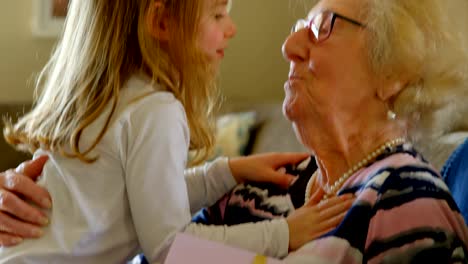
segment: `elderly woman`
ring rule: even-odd
[[[453,89],[466,83],[466,54],[454,28],[449,23],[447,11],[448,1],[429,0],[419,1],[395,0],[388,1],[374,0],[322,0],[310,11],[307,19],[299,21],[283,46],[284,57],[290,61],[290,75],[285,87],[284,113],[292,123],[301,142],[314,152],[319,168],[310,179],[305,198],[325,200],[345,193],[356,193],[357,199],[345,219],[337,228],[320,239],[310,243],[289,257],[289,261],[310,262],[321,260],[331,263],[424,263],[450,263],[467,259],[468,230],[446,186],[437,172],[412,146],[410,140],[424,124],[417,123],[425,115],[430,114],[457,96]]]
[[[306,201],[325,201],[333,197],[351,193],[358,198],[338,227],[289,255],[284,261],[292,263],[447,263],[467,261],[468,230],[451,195],[436,169],[412,146],[411,139],[419,139],[422,129],[426,129],[424,121],[465,92],[466,72],[467,55],[457,31],[449,19],[447,1],[433,0],[321,0],[310,10],[307,19],[298,21],[283,47],[283,54],[290,63],[289,78],[285,85],[284,114],[292,123],[298,138],[314,155],[318,169],[308,178],[304,193],[300,195]]]
[[[314,155],[318,168],[308,179],[303,199],[325,201],[337,195],[353,193],[358,199],[337,228],[291,254],[286,260],[291,263],[449,263],[467,260],[468,230],[451,195],[436,169],[424,159],[412,145],[411,139],[420,140],[430,133],[431,124],[426,121],[446,110],[446,104],[455,102],[455,98],[466,92],[466,52],[455,28],[451,23],[447,14],[449,1],[429,0],[420,1],[396,0],[321,0],[309,13],[307,19],[298,21],[283,46],[284,57],[290,62],[289,78],[285,86],[284,113],[292,123],[298,138]],[[228,214],[236,204],[227,205],[223,218],[235,223],[232,219],[241,216]],[[238,200],[247,187],[238,187],[228,200]],[[300,172],[299,179],[306,177]],[[307,175],[309,166],[304,166]],[[423,145],[432,142],[418,142]]]

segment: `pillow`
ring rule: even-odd
[[[219,117],[216,122],[216,140],[213,152],[207,160],[210,161],[220,156],[233,157],[245,155],[253,131],[256,124],[256,116],[255,112],[237,112],[235,113],[229,113]],[[189,160],[194,156],[193,152],[189,152]]]
[[[210,160],[220,156],[232,157],[241,156],[245,154],[254,127],[256,122],[256,117],[255,112],[241,112],[237,113],[231,113],[220,116],[217,120],[216,125],[217,129],[216,134],[216,141],[213,153]]]

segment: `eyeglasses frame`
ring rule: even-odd
[[[293,33],[298,31],[300,30],[295,30],[297,26],[300,22],[306,25],[300,29],[307,28],[312,35],[315,43],[319,43],[323,42],[328,39],[331,34],[333,30],[336,19],[337,18],[343,19],[343,20],[348,22],[354,25],[365,28],[366,26],[360,22],[337,13],[329,10],[326,10],[316,14],[308,20],[302,19],[298,20],[294,26],[292,31]],[[331,15],[331,20],[329,34],[328,32],[327,36],[319,40],[318,36],[315,35],[315,33],[312,28],[312,23],[316,17],[320,14],[324,14],[325,13],[330,13]]]

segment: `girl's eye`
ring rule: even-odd
[[[214,16],[216,20],[220,20],[220,19],[224,18],[225,14],[221,13],[216,13]]]

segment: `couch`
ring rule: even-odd
[[[255,104],[240,102],[228,102],[223,105],[220,116],[234,113],[235,119],[242,113],[254,113],[254,121],[244,125],[244,142],[235,142],[243,146],[237,146],[237,151],[226,153],[218,150],[216,154],[221,155],[226,154],[230,156],[276,151],[280,152],[289,151],[305,151],[305,149],[298,141],[291,126],[290,122],[285,119],[282,113],[281,102],[271,103],[259,103]],[[456,147],[462,144],[468,136],[468,131],[451,133],[444,136],[437,142],[433,141],[428,146],[417,146],[424,154],[426,158],[432,161],[436,168],[441,169],[450,155]],[[22,153],[16,151],[4,141],[3,135],[0,138],[0,171],[14,167],[26,159],[30,158],[30,154]],[[30,106],[26,104],[0,104],[0,116],[9,116],[15,118],[23,113]],[[217,137],[225,140],[232,141],[232,132],[228,136],[223,135]],[[227,142],[223,142],[218,145],[225,145]],[[242,133],[236,132],[237,136]]]
[[[274,151],[303,151],[305,150],[296,138],[289,122],[282,116],[281,103],[260,103],[255,105],[236,102],[235,103],[227,102],[221,110],[220,116],[229,113],[254,113],[255,121],[249,124],[248,132],[248,142],[238,154],[243,154],[258,153]],[[6,143],[2,135],[0,141],[0,171],[14,167],[26,159],[32,157],[28,154],[16,151]],[[25,112],[30,106],[26,104],[0,104],[0,116],[7,116],[15,118]]]
[[[31,155],[17,151],[5,142],[3,135],[3,121],[1,126],[2,130],[0,141],[0,171],[3,171],[9,168],[15,167],[23,161],[30,158]],[[25,109],[29,109],[30,106],[27,104],[23,104],[17,103],[19,104],[0,104],[0,117],[9,117],[16,118],[24,113]]]

